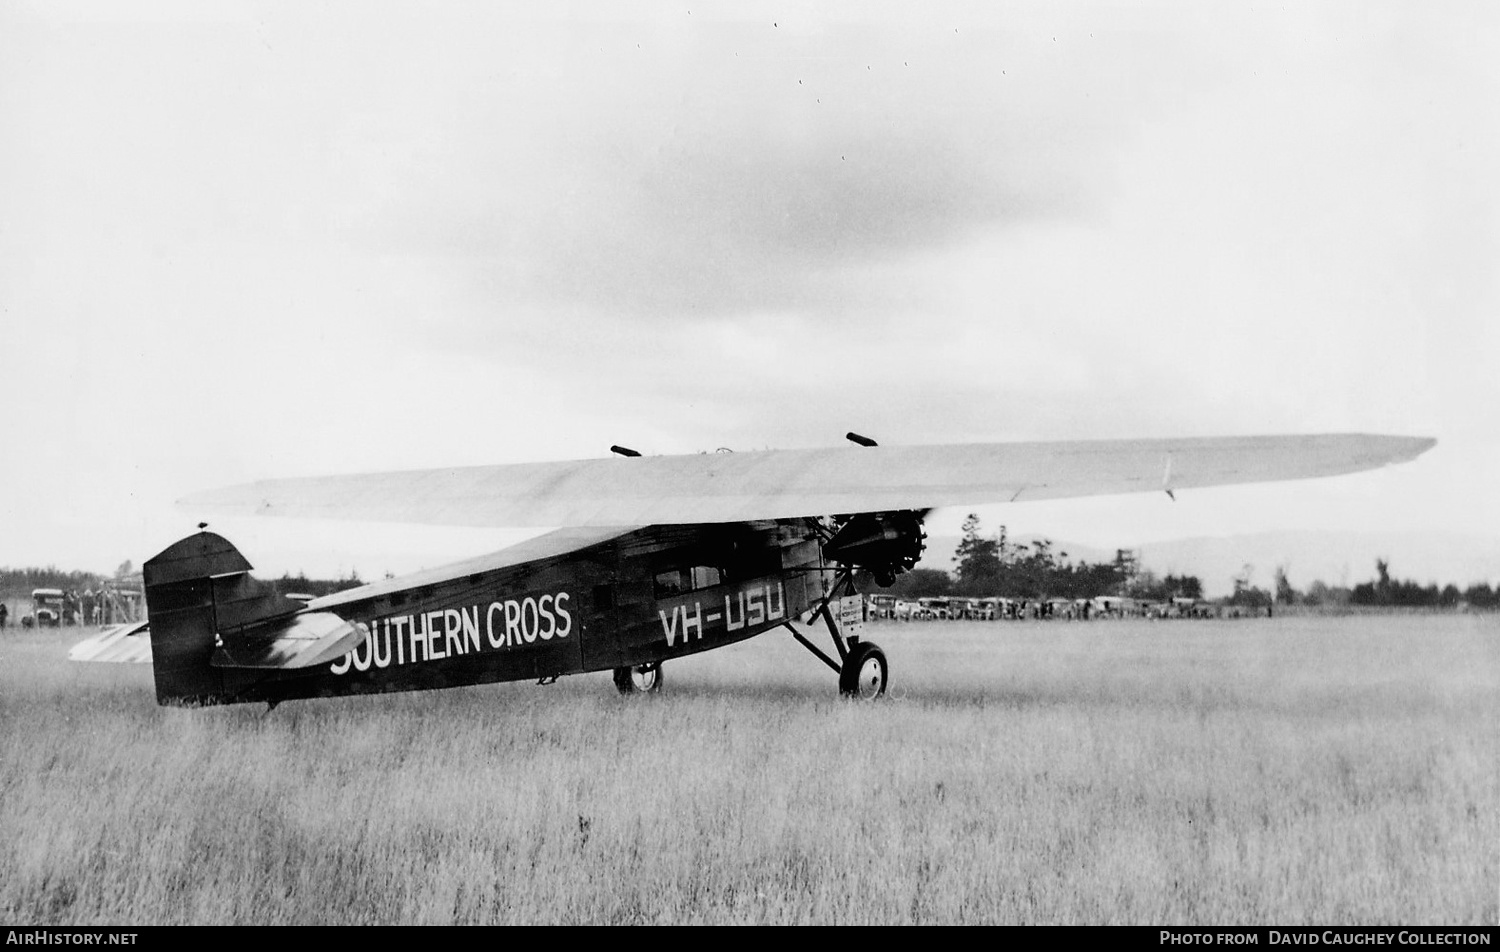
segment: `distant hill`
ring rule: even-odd
[[[1277,566],[1285,566],[1292,587],[1305,591],[1314,580],[1347,587],[1376,578],[1376,558],[1387,560],[1391,577],[1423,584],[1453,584],[1462,589],[1479,582],[1500,583],[1500,540],[1459,533],[1415,531],[1332,532],[1309,530],[1184,539],[1119,546],[1136,550],[1142,566],[1158,574],[1197,575],[1208,597],[1229,595],[1234,579],[1248,563],[1252,568],[1251,584],[1269,589]],[[960,540],[958,536],[930,537],[921,567],[952,571],[952,556]],[[1112,562],[1115,551],[1053,539],[1053,552],[1067,552],[1071,561]],[[1031,542],[1043,536],[1029,536],[1010,541]]]

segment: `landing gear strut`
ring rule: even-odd
[[[626,695],[643,693],[650,694],[660,693],[663,681],[661,663],[654,663],[627,667],[616,668],[613,673],[614,683],[621,694]]]
[[[830,610],[830,603],[841,594],[855,595],[851,570],[841,570],[829,592],[814,609],[813,617],[822,616],[841,660],[836,662],[789,623],[784,625],[798,642],[838,674],[840,691],[845,697],[872,700],[885,695],[888,681],[888,664],[883,651],[874,643],[843,635]]]

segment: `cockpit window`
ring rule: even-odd
[[[674,569],[656,574],[654,581],[654,594],[656,598],[664,598],[680,594],[690,589],[690,579],[683,570]]]

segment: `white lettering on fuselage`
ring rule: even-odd
[[[355,623],[364,635],[364,641],[329,667],[332,674],[343,675],[352,669],[359,672],[475,654],[484,651],[499,651],[568,637],[573,629],[573,617],[567,606],[572,597],[566,591],[515,599],[380,618],[367,623]]]
[[[782,582],[755,584],[739,591],[725,594],[722,600],[722,611],[715,610],[719,604],[717,600],[708,602],[711,610],[705,612],[703,600],[682,601],[657,610],[668,648],[717,631],[735,632],[785,618],[785,598]]]

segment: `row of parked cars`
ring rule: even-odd
[[[952,597],[924,597],[911,600],[889,595],[873,594],[866,596],[866,617],[870,619],[914,620],[984,620],[1046,618],[1082,619],[1112,617],[1200,617],[1212,607],[1192,598],[1177,598],[1155,602],[1117,596],[1071,599],[1064,598],[1028,599],[1002,597],[974,598]]]

